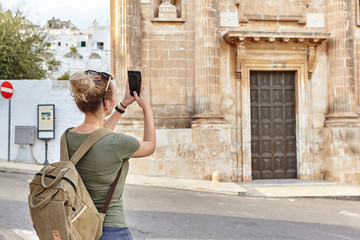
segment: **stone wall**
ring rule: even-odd
[[[156,151],[152,156],[145,158],[131,159],[130,170],[130,174],[138,175],[159,176],[203,179],[210,180],[214,170],[222,170],[225,172],[227,181],[235,181],[232,177],[236,171],[236,166],[234,165],[236,158],[236,154],[232,153],[231,148],[231,131],[228,125],[224,126],[213,125],[209,125],[205,128],[202,126],[196,126],[186,129],[157,129],[157,146]],[[142,137],[142,131],[126,131],[130,134],[140,138]]]
[[[194,3],[188,1],[185,6],[185,21],[176,21],[179,19],[170,19],[166,22],[159,19],[154,20],[150,13],[156,10],[152,4],[148,3],[141,4],[142,24],[142,64],[143,82],[150,90],[150,100],[153,108],[157,126],[159,128],[189,128],[191,124],[191,116],[194,112],[194,11]]]

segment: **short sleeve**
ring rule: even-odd
[[[128,159],[139,149],[140,145],[139,141],[135,138],[131,136],[124,134],[116,134],[116,142],[115,146],[116,152],[118,156],[119,160],[126,160]]]

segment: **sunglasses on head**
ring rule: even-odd
[[[86,70],[88,71],[84,71],[84,73],[92,75],[99,75],[107,79],[108,79],[108,81],[102,98],[103,102],[103,106],[105,107],[105,96],[109,86],[110,81],[112,78],[113,77],[109,74],[105,72],[100,72],[93,70]]]

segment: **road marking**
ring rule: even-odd
[[[330,235],[336,237],[336,239],[353,240],[354,239],[349,237],[336,234],[332,234]]]
[[[255,187],[254,189],[265,196],[270,197],[276,198],[281,197],[302,197],[306,196],[313,197],[319,197],[324,196],[322,197],[351,196],[360,196],[360,189],[358,188],[347,186],[339,186],[335,185],[323,186],[318,185],[316,186],[292,186],[270,187]]]
[[[360,218],[360,214],[354,213],[344,210],[340,212],[339,213],[339,214],[347,216],[356,217],[356,218]]]
[[[24,230],[20,229],[12,229],[12,231],[20,237],[24,238],[22,239],[31,240],[39,240],[39,238],[37,236],[35,231]]]

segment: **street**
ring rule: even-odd
[[[161,240],[168,239],[175,240],[192,239],[300,239],[328,240],[337,239],[360,239],[360,201],[346,201],[323,199],[305,199],[295,198],[289,199],[251,198],[214,194],[147,186],[127,185],[124,196],[127,219],[134,239],[151,239]],[[28,182],[34,176],[30,174],[8,173],[0,172],[0,240],[5,239],[17,240],[24,239],[30,240],[37,239],[30,218],[27,204]]]

